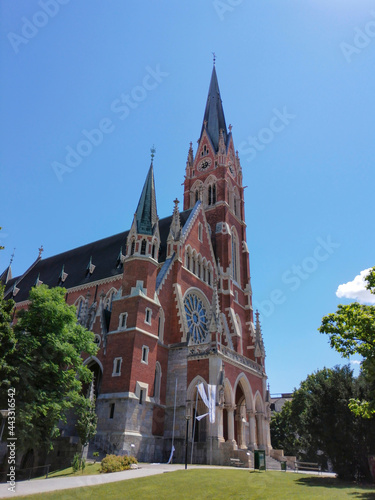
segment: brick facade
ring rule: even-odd
[[[83,269],[81,281],[70,287],[66,278],[67,302],[77,306],[78,321],[95,332],[100,349],[95,358],[85,358],[85,362],[94,373],[98,419],[97,445],[116,452],[135,454],[140,460],[165,461],[170,454],[173,436],[176,462],[184,460],[186,417],[206,412],[202,398],[196,399],[196,383],[216,386],[215,422],[209,424],[207,416],[196,424],[194,462],[227,463],[231,452],[240,448],[263,448],[270,451],[269,424],[269,407],[264,360],[265,354],[259,320],[254,321],[249,261],[244,214],[244,194],[240,161],[235,150],[230,125],[227,131],[214,67],[200,140],[195,155],[190,145],[185,173],[182,213],[176,200],[172,217],[159,220],[157,216],[152,162],[132,227],[128,232],[97,243],[101,250],[95,253],[96,244],[76,250],[76,254],[60,254],[48,263],[49,268],[62,266],[73,280],[68,262],[84,261],[84,253],[96,267]],[[43,282],[43,259],[38,259],[30,273],[38,271]],[[104,259],[112,259],[112,270],[100,271]],[[9,288],[17,302],[14,287],[23,288],[23,277]],[[24,307],[27,302],[20,300],[17,307]],[[190,420],[189,440],[193,436]],[[216,106],[218,111],[214,114],[211,106]]]

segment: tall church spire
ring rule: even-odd
[[[154,227],[157,222],[157,214],[156,201],[155,186],[153,170],[153,152],[152,155],[152,159],[150,167],[141,195],[136,212],[137,231],[139,234],[152,235]]]
[[[214,64],[213,68],[206,106],[201,133],[201,138],[205,128],[209,136],[216,151],[218,150],[220,132],[222,129],[225,145],[227,142],[227,130],[223,108],[220,93],[216,72],[215,66]]]

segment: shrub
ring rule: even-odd
[[[117,472],[129,469],[132,464],[138,464],[137,460],[132,456],[128,456],[126,455],[122,456],[112,455],[108,455],[101,461],[101,472],[106,473],[113,472]]]
[[[81,470],[82,474],[86,466],[86,460],[83,458],[81,458],[81,454],[80,453],[76,453],[73,458],[71,465],[74,473],[76,473],[80,470]]]
[[[94,462],[95,464],[96,462],[96,460],[99,456],[99,452],[97,451],[95,452],[93,452]]]
[[[81,467],[81,462],[80,453],[76,453],[73,458],[73,460],[71,464],[72,468],[74,473],[78,472],[78,471]]]

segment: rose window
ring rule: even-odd
[[[190,292],[185,298],[184,302],[184,306],[187,320],[188,330],[190,335],[194,342],[199,343],[203,342],[206,336],[207,332],[207,312],[202,300],[196,295]]]

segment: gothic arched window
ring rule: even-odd
[[[77,302],[76,304],[77,312],[77,319],[80,319],[81,311],[82,313],[82,308],[84,301],[83,297],[80,297]]]
[[[216,185],[215,183],[208,185],[208,197],[207,199],[208,205],[212,205],[216,203]]]
[[[232,276],[234,281],[238,281],[238,276],[239,278],[238,271],[238,239],[236,234],[233,230],[232,233]]]
[[[107,294],[105,300],[105,309],[109,311],[113,310],[112,309],[112,304],[114,297],[117,292],[113,287]]]
[[[146,245],[147,243],[145,239],[143,239],[141,245],[141,255],[145,255],[146,253]]]

